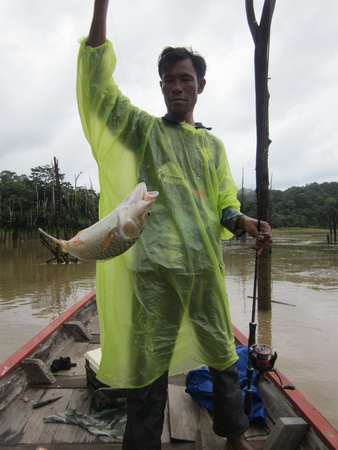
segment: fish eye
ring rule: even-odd
[[[150,210],[149,212],[148,210],[147,215],[150,216],[151,214]]]

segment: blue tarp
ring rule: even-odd
[[[206,408],[210,411],[213,411],[213,406],[212,393],[213,387],[212,378],[209,370],[206,366],[202,368],[190,371],[186,378],[186,392],[190,394],[195,401]],[[252,411],[248,418],[249,418],[250,422],[254,420],[259,420],[265,427],[266,423],[266,416],[265,411],[260,394],[257,388],[258,379],[258,375],[256,371],[254,373],[252,383]],[[248,347],[240,345],[235,348],[239,357],[237,364],[243,397],[244,397],[247,389],[247,365]]]

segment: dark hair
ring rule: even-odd
[[[187,59],[191,60],[197,76],[198,80],[202,80],[205,76],[206,70],[206,63],[203,57],[198,53],[194,51],[190,48],[184,47],[165,47],[161,53],[158,60],[158,70],[160,78],[162,79],[165,69],[170,65],[180,60]]]

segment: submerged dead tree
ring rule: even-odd
[[[269,147],[271,142],[269,136],[269,102],[268,79],[269,48],[271,23],[276,1],[277,0],[265,0],[259,25],[256,20],[253,3],[253,0],[246,0],[246,13],[249,26],[253,39],[255,47],[254,57],[255,77],[256,115],[256,133],[257,137],[256,158],[256,184],[257,206],[257,218],[266,221],[271,222],[271,202],[269,184],[268,155]],[[258,259],[258,309],[267,311],[271,309],[271,248],[269,245]]]

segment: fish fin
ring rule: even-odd
[[[80,245],[81,245],[85,242],[81,241],[83,240],[77,239],[73,241],[72,240],[71,245],[75,246]]]
[[[62,240],[60,240],[50,235],[40,228],[39,229],[40,233],[41,233],[52,240],[56,243],[60,245],[61,247],[62,245]]]
[[[47,237],[54,241],[57,244],[62,248],[63,252],[68,253],[67,243],[68,243],[67,241],[60,239],[55,238],[47,233],[43,230],[40,228],[39,227],[39,231]]]
[[[113,230],[110,230],[106,235],[103,240],[102,242],[102,246],[103,250],[106,250],[109,246],[111,237],[113,233]]]

